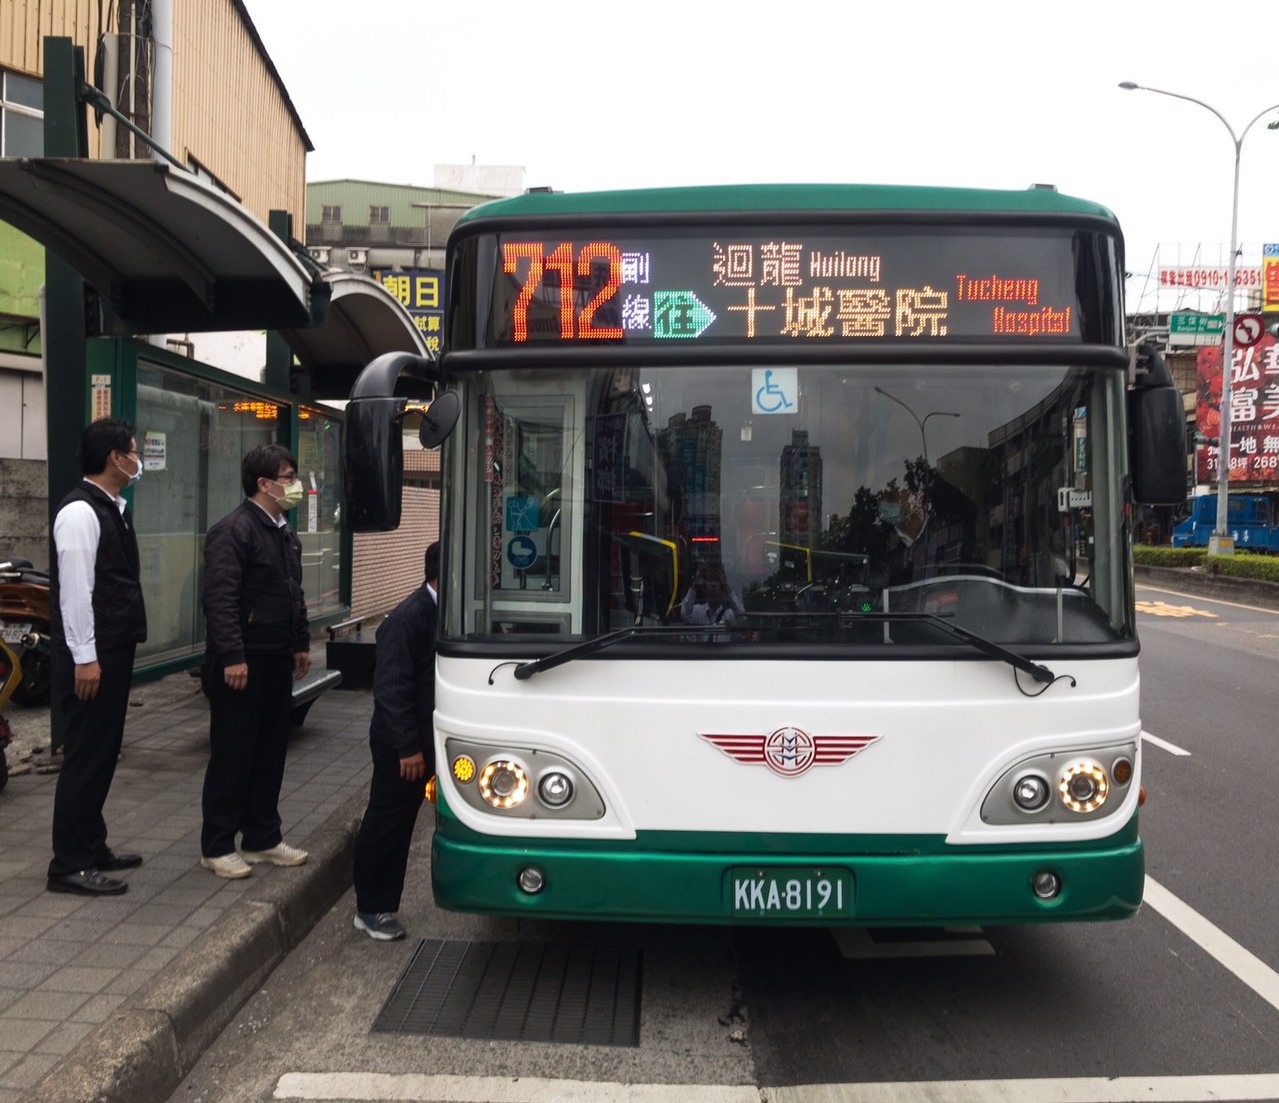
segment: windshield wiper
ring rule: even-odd
[[[516,679],[525,680],[537,673],[603,650],[619,642],[641,635],[676,635],[681,636],[722,634],[727,628],[721,625],[634,625],[613,631],[576,645],[571,646],[543,658],[518,664],[513,672]]]
[[[516,679],[525,680],[538,673],[603,650],[616,643],[642,635],[671,635],[678,636],[723,634],[727,629],[722,625],[635,625],[613,631],[567,648],[540,659],[517,664],[513,672]],[[964,628],[937,614],[909,612],[869,612],[855,615],[858,621],[903,622],[914,621],[931,623],[988,655],[1008,663],[1043,684],[1051,684],[1057,677],[1050,669]]]
[[[1040,683],[1050,684],[1056,680],[1055,674],[1045,666],[1036,663],[1017,653],[954,623],[946,617],[932,613],[904,612],[869,612],[856,614],[856,619],[885,622],[920,621],[931,623],[988,655],[1001,660],[1027,673]]]

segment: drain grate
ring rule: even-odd
[[[450,1036],[477,1039],[534,1041],[622,1046],[638,1046],[641,954],[639,949],[543,944],[424,940],[390,993],[372,1029],[379,1032]]]

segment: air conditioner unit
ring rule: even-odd
[[[316,262],[323,265],[328,265],[330,257],[330,248],[326,246],[324,247],[311,247],[308,252]]]
[[[363,248],[349,248],[347,251],[347,259],[349,267],[353,271],[362,271],[367,263],[367,249]]]

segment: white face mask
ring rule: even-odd
[[[131,487],[136,486],[140,481],[142,477],[143,467],[140,456],[136,455],[131,455],[136,465],[136,469],[134,473],[127,476],[128,480],[128,485]],[[123,468],[121,470],[123,474]]]
[[[275,500],[280,507],[286,511],[296,508],[304,498],[305,492],[302,482],[295,477],[291,482],[283,483],[278,480],[270,480],[283,488],[283,494]]]

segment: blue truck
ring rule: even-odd
[[[1227,527],[1237,549],[1257,550],[1272,553],[1279,553],[1279,516],[1271,499],[1261,494],[1230,494],[1228,498]],[[1172,542],[1174,547],[1206,547],[1216,526],[1218,497],[1215,493],[1195,495],[1187,499],[1185,516],[1173,527]]]

